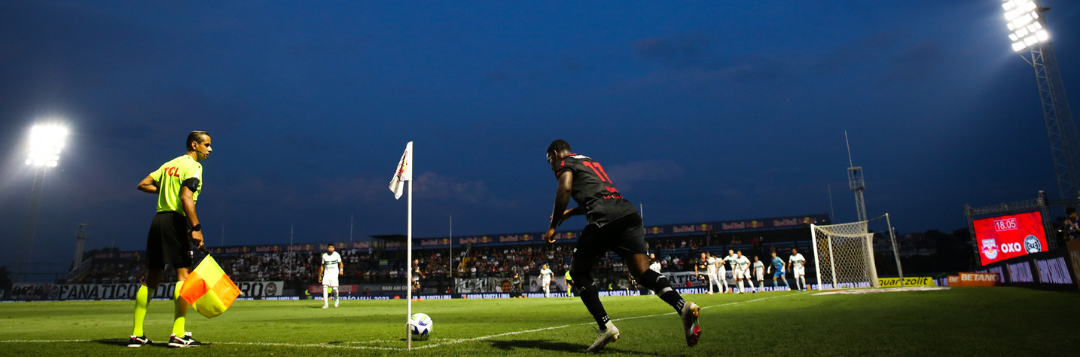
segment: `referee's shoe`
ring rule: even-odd
[[[194,347],[203,345],[203,343],[192,338],[191,332],[186,332],[183,337],[178,337],[174,334],[170,336],[169,347],[177,348]]]
[[[129,340],[129,344],[127,346],[131,348],[136,348],[152,344],[152,342],[147,337],[143,336],[136,336],[132,335]]]

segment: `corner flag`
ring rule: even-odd
[[[412,180],[412,143],[410,140],[400,160],[394,175],[390,183],[389,188],[395,195],[395,199],[400,199],[404,191],[403,182]]]
[[[209,318],[215,317],[221,314],[230,307],[233,302],[241,293],[238,288],[211,256],[207,255],[186,279],[178,295],[190,304],[201,314]]]
[[[406,275],[405,282],[407,286],[406,292],[407,304],[406,327],[406,333],[407,349],[411,351],[412,341],[412,337],[409,327],[409,318],[412,314],[412,260],[412,186],[413,182],[412,178],[413,164],[413,142],[409,141],[398,165],[389,187],[395,194],[395,199],[400,199],[404,191],[403,182],[408,180],[408,189],[409,193],[407,213],[406,260],[410,268],[406,270]]]

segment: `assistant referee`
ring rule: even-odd
[[[186,138],[186,154],[165,163],[141,181],[136,188],[141,191],[158,195],[157,212],[152,221],[147,240],[147,273],[137,294],[134,318],[134,328],[127,347],[139,347],[152,343],[143,333],[143,324],[149,302],[162,279],[166,264],[175,269],[178,280],[174,292],[174,324],[168,347],[189,347],[203,345],[184,329],[188,304],[178,296],[183,283],[193,267],[192,243],[202,248],[203,242],[202,228],[195,210],[195,204],[202,189],[203,169],[200,162],[206,160],[211,152],[211,138],[206,131],[192,131]]]

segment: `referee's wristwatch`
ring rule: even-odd
[[[202,226],[201,223],[199,224],[197,224],[191,228],[191,230],[192,232],[201,231]]]

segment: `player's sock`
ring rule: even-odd
[[[323,289],[323,299],[324,305],[327,305],[329,300],[329,290],[327,286],[324,286]]]
[[[599,290],[594,285],[590,272],[575,272],[571,271],[571,276],[576,285],[579,285],[578,294],[585,305],[587,309],[597,322],[600,329],[605,329],[610,320],[599,298]]]
[[[139,337],[144,336],[143,326],[148,304],[150,301],[155,289],[151,289],[145,285],[142,285],[137,292],[134,317],[134,326],[132,335]]]
[[[763,291],[763,280],[759,280],[759,284],[758,289],[759,291]]]
[[[177,282],[174,292],[174,320],[173,331],[172,333],[178,337],[181,337],[185,335],[185,327],[187,307],[187,302],[182,298],[181,298],[179,293],[184,283],[182,280]]]
[[[334,299],[336,303],[340,300],[339,295],[339,288],[337,287],[333,287]]]
[[[679,313],[682,311],[685,302],[679,293],[672,288],[667,278],[659,273],[652,270],[646,270],[638,280],[646,287],[655,292],[660,298],[671,306]]]

